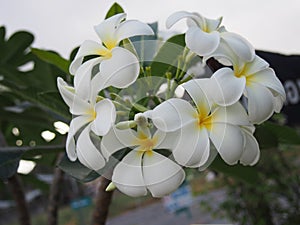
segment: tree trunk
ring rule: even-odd
[[[110,192],[105,191],[110,182],[111,181],[104,176],[101,176],[99,180],[99,185],[96,197],[96,201],[95,208],[93,214],[93,216],[92,225],[105,225],[108,214],[110,204],[112,199],[113,193],[113,191],[108,191]]]
[[[60,194],[62,189],[62,185],[64,176],[64,172],[59,168],[57,166],[54,170],[54,176],[52,184],[50,190],[49,199],[48,208],[47,212],[48,216],[47,224],[50,225],[57,225],[58,223],[58,210],[59,206]],[[63,156],[63,152],[62,154],[59,154],[58,159],[59,159]]]
[[[19,214],[19,224],[22,225],[31,225],[30,219],[30,215],[25,197],[24,191],[19,178],[17,174],[16,174],[9,178],[8,179],[8,183],[11,191],[13,195],[14,199],[16,203],[17,210]]]
[[[30,215],[25,197],[24,191],[20,180],[17,174],[15,174],[7,180],[14,199],[16,204],[17,210],[19,214],[19,224],[22,225],[29,225],[31,224]],[[7,145],[5,138],[2,132],[0,130],[0,147],[6,147]]]

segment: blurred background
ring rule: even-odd
[[[291,54],[292,53],[297,54],[300,50],[298,42],[300,38],[300,28],[297,23],[300,19],[300,4],[298,0],[289,0],[283,1],[277,0],[269,1],[251,0],[240,1],[230,0],[225,1],[219,0],[192,0],[178,1],[164,0],[166,1],[154,0],[149,1],[145,0],[120,0],[118,2],[128,14],[128,19],[138,19],[144,22],[150,23],[159,21],[159,30],[166,31],[165,22],[169,15],[180,10],[184,10],[198,12],[206,17],[214,19],[223,16],[223,23],[229,31],[235,32],[245,37],[258,49]],[[81,44],[84,40],[88,39],[97,40],[97,37],[92,27],[101,22],[110,6],[115,2],[111,0],[91,0],[87,1],[73,0],[66,0],[62,1],[56,0],[47,1],[29,0],[25,1],[17,0],[2,1],[0,11],[0,23],[7,27],[8,34],[24,29],[34,34],[36,38],[34,44],[35,47],[50,49],[58,52],[67,58],[73,48]],[[186,28],[183,20],[171,30],[184,31]]]
[[[68,81],[72,79],[67,70],[73,50],[85,40],[98,40],[92,27],[102,21],[114,1],[94,0],[85,1],[73,0],[58,1],[16,0],[4,1],[0,3],[0,147],[0,178],[4,181],[0,183],[0,224],[13,225],[20,224],[18,218],[26,224],[73,225],[90,224],[100,183],[95,174],[77,164],[70,165],[64,158],[64,145],[70,117],[66,106],[57,93],[56,84],[56,77],[61,76]],[[298,23],[300,19],[300,4],[299,0],[274,1],[199,0],[169,1],[119,0],[118,2],[128,15],[128,19],[136,19],[149,23],[158,22],[158,36],[166,38],[171,34],[165,29],[165,21],[171,13],[181,10],[197,12],[208,18],[216,18],[223,16],[223,23],[229,31],[235,32],[245,37],[258,50],[257,54],[266,59],[275,70],[286,90],[288,99],[282,114],[274,115],[271,121],[258,127],[256,133],[261,149],[261,159],[255,167],[227,166],[217,161],[207,171],[187,170],[187,180],[178,191],[162,199],[155,199],[148,195],[142,198],[130,198],[115,190],[107,224],[137,225],[142,224],[181,224],[230,224],[253,225],[300,225],[300,191],[299,162],[300,138],[299,134],[300,70],[300,27]],[[186,24],[182,20],[171,29],[179,33],[186,31]],[[21,194],[24,198],[27,207],[20,205]],[[73,168],[73,174],[70,176],[67,168]],[[202,73],[211,73],[207,67]],[[58,163],[63,170],[57,168]],[[23,210],[23,214],[17,213]]]

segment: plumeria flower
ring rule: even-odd
[[[260,156],[260,152],[258,143],[253,134],[255,130],[255,127],[252,125],[248,125],[250,126],[241,126],[242,131],[244,139],[244,148],[243,153],[240,159],[240,163],[246,166],[248,165],[252,166],[256,164],[258,161]]]
[[[116,152],[124,148],[129,147],[134,148],[115,166],[112,177],[112,181],[117,188],[122,192],[130,196],[142,196],[147,194],[147,190],[149,190],[153,197],[161,197],[166,195],[177,189],[183,181],[185,177],[185,173],[181,167],[170,159],[154,150],[160,149],[172,149],[176,138],[176,133],[171,133],[167,134],[164,132],[158,130],[152,135],[146,123],[138,123],[137,131],[130,129],[121,130],[114,128],[102,139],[101,148],[103,153],[107,160]],[[137,120],[145,121],[144,117],[139,114]]]
[[[249,126],[250,124],[245,110],[241,104],[237,103],[227,107],[223,107],[212,104],[201,87],[207,85],[207,80],[203,79],[194,79],[182,85],[188,93],[196,107],[192,106],[187,100],[173,98],[162,103],[149,112],[147,116],[151,118],[155,126],[160,130],[167,132],[181,131],[176,144],[172,152],[176,161],[183,166],[192,167],[201,167],[209,160],[210,150],[210,141],[211,141],[225,162],[231,165],[237,163],[243,154],[245,143],[243,133],[240,126]]]
[[[240,126],[243,137],[244,145],[242,154],[239,160],[239,162],[245,166],[251,166],[255,165],[258,161],[260,156],[260,151],[259,146],[257,141],[253,135],[255,128],[252,124],[247,126]],[[208,160],[201,166],[197,169],[200,171],[203,171],[207,169],[214,160],[218,154],[218,153],[215,148],[211,147]]]
[[[63,99],[70,109],[70,112],[75,116],[71,121],[66,143],[66,152],[68,157],[71,161],[75,161],[77,158],[82,164],[91,169],[98,170],[102,168],[105,164],[105,160],[97,147],[93,143],[90,135],[91,131],[100,136],[104,136],[108,133],[115,121],[116,117],[116,112],[114,104],[108,99],[104,99],[96,102],[96,94],[90,94],[88,99],[84,96],[80,95],[83,91],[76,92],[76,89],[68,85],[60,76],[57,80],[57,85],[60,93]],[[75,136],[79,133],[78,137],[75,143]],[[84,91],[89,92],[89,89]]]
[[[85,56],[99,56],[91,60],[84,62],[92,65],[85,66],[89,68],[99,64],[99,69],[95,77],[98,83],[104,88],[110,86],[114,86],[118,88],[123,88],[128,86],[135,81],[139,74],[139,63],[136,56],[128,50],[119,46],[121,41],[127,38],[138,35],[153,35],[153,30],[146,24],[136,20],[126,20],[126,13],[120,13],[105,20],[94,28],[100,39],[99,42],[88,40],[83,42],[70,66],[70,73],[75,74],[82,63]]]
[[[224,68],[220,69],[213,74],[211,78],[211,85],[207,87],[208,93],[211,89],[210,94],[216,103],[224,106],[232,104],[239,100],[243,94],[247,97],[247,108],[250,120],[253,123],[260,124],[269,118],[275,112],[280,112],[281,109],[286,98],[286,95],[282,84],[276,76],[274,71],[265,60],[264,60],[257,55],[251,62],[245,61],[238,57],[226,43],[221,43],[220,47],[211,55],[217,59],[226,60],[233,68]]]
[[[247,61],[251,61],[254,56],[254,49],[248,41],[239,35],[231,32],[227,32],[222,25],[221,27],[222,17],[215,20],[206,18],[201,15],[197,13],[192,13],[184,11],[180,11],[173,14],[168,18],[165,25],[169,28],[175,24],[175,23],[184,18],[188,18],[188,29],[186,33],[185,38],[186,44],[189,49],[194,52],[200,56],[206,56],[212,54],[218,47],[221,39],[233,47],[233,50],[237,50],[236,53],[237,55]]]

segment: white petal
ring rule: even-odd
[[[209,97],[210,99],[209,90],[209,85],[210,79],[206,78],[202,78],[204,79],[193,79],[187,82],[182,85],[183,87],[188,93],[198,108],[202,108],[204,107],[207,112],[209,112],[211,103]]]
[[[180,20],[184,18],[188,18],[192,19],[197,23],[198,23],[197,21],[199,20],[198,16],[192,13],[184,11],[179,11],[174,13],[168,17],[166,22],[166,26],[168,29]]]
[[[241,97],[245,89],[246,81],[245,77],[236,78],[232,70],[229,68],[221,68],[212,75],[210,84],[210,93],[213,99],[218,105],[225,106],[231,105],[237,102]]]
[[[256,55],[254,59],[250,62],[245,65],[245,69],[246,73],[250,75],[250,74],[254,74],[260,71],[269,67],[269,65],[265,60],[260,57]]]
[[[97,64],[100,63],[101,59],[99,58],[94,58],[96,59],[92,59],[82,64],[78,69],[74,77],[74,87],[77,95],[80,96],[81,99],[86,100],[90,100],[92,99],[91,86],[92,68]]]
[[[91,169],[96,171],[104,167],[105,165],[105,161],[98,148],[95,146],[91,140],[90,135],[90,125],[88,125],[81,133],[78,138],[77,143],[77,155],[80,162],[87,167]]]
[[[212,128],[210,132],[210,138],[222,158],[227,164],[232,165],[237,163],[241,156],[243,152],[244,144],[244,138],[241,131],[239,127],[237,126],[221,123],[214,123]]]
[[[105,158],[107,159],[114,153],[121,149],[128,147],[134,146],[137,136],[136,132],[132,129],[120,130],[114,127],[108,132],[109,133],[102,138],[101,147],[102,152]]]
[[[209,156],[207,160],[203,165],[198,168],[199,171],[203,171],[207,169],[211,164],[214,160],[218,154],[218,152],[215,148],[211,147],[210,149]]]
[[[57,86],[60,93],[64,101],[68,106],[69,107],[71,107],[73,103],[75,94],[75,90],[71,91],[74,88],[70,86],[60,77],[58,77],[57,80]]]
[[[286,98],[279,95],[277,96],[275,96],[274,99],[274,110],[276,113],[280,113],[281,110],[283,106],[286,99]]]
[[[113,86],[119,88],[123,88],[127,87],[136,81],[139,74],[140,69],[138,60],[134,54],[123,48],[117,47],[112,50],[112,57],[109,59],[103,61],[100,65],[100,71],[93,79],[93,83],[97,85],[98,84],[100,85],[98,89],[102,89],[109,86]]]
[[[221,17],[217,19],[211,19],[205,18],[205,20],[208,31],[211,31],[209,32],[217,30],[221,23],[223,18]]]
[[[247,130],[243,130],[243,134],[245,139],[245,145],[243,153],[240,159],[240,162],[244,165],[250,165],[252,166],[258,162],[260,155],[259,145],[258,145],[257,141],[253,135],[249,132]]]
[[[150,129],[146,126],[143,127],[138,125],[137,128],[137,136],[142,139],[149,138],[151,138],[152,134],[151,136],[151,132]]]
[[[94,55],[100,55],[100,52],[106,51],[106,48],[100,43],[98,43],[94,41],[87,40],[83,42],[78,51],[74,59],[71,63],[69,68],[69,72],[74,75],[82,63],[83,59],[85,56]]]
[[[119,42],[120,41],[127,38],[139,35],[154,35],[154,33],[151,27],[148,25],[137,20],[130,20],[122,22],[116,31],[116,35]]]
[[[279,79],[276,77],[275,72],[272,68],[267,68],[265,69],[260,71],[250,76],[250,81],[252,82],[256,82],[271,89],[278,94],[285,98],[285,91],[283,86]]]
[[[110,50],[111,48],[112,47],[116,47],[112,45],[118,44],[117,41],[116,31],[122,20],[123,20],[126,18],[126,14],[124,13],[119,13],[121,14],[117,14],[105,20],[98,25],[94,26],[94,28],[100,39]]]
[[[62,97],[65,102],[69,107],[70,108],[70,112],[75,115],[80,115],[85,114],[89,111],[90,107],[90,104],[87,102],[83,100],[75,94],[73,88],[68,85],[67,84],[62,78],[58,77],[57,80],[57,85],[60,93]]]
[[[244,130],[252,134],[254,133],[256,128],[255,127],[254,125],[250,124],[246,126],[242,126],[242,130],[244,131]]]
[[[249,118],[252,123],[259,124],[270,118],[274,111],[274,98],[270,90],[267,88],[259,84],[255,83],[251,83],[249,86],[248,84],[246,88],[248,100],[248,108]]]
[[[188,167],[197,167],[201,166],[208,160],[209,154],[209,150],[210,146],[208,134],[205,128],[200,129],[196,123],[192,123],[185,126],[180,130],[181,132],[173,151],[174,159],[181,165]]]
[[[214,52],[217,48],[220,42],[220,36],[218,32],[214,31],[210,33],[207,33],[201,30],[200,28],[196,27],[190,27],[186,33],[185,39],[187,47],[192,51],[201,56],[204,56],[209,55]]]
[[[186,101],[185,100],[173,98],[166,101],[155,107],[151,114],[151,117],[154,124],[157,128],[163,131],[168,132],[177,130],[188,123],[198,120],[197,119],[198,112],[194,109],[192,105]]]
[[[182,168],[178,165],[169,159],[155,152],[154,151],[152,155],[144,154],[143,163],[143,174],[145,183],[147,187],[151,193],[153,197],[162,197],[176,190],[184,180],[185,174]]]
[[[237,55],[243,60],[246,61],[252,61],[254,58],[255,54],[255,50],[254,48],[246,39],[239,35],[234,33],[228,32],[223,32],[225,33],[221,33],[221,37],[230,47],[235,53]]]
[[[146,189],[142,173],[142,158],[143,154],[141,154],[136,151],[130,151],[115,168],[113,172],[112,181],[116,186],[119,190],[127,195],[134,197],[143,196],[147,194],[147,189]]]
[[[176,144],[176,140],[178,139],[180,133],[179,131],[171,132],[166,133],[160,130],[157,130],[153,136],[153,139],[157,139],[157,143],[154,147],[154,149],[169,149],[169,150],[173,149]]]
[[[71,161],[75,161],[77,158],[75,141],[74,137],[75,135],[79,130],[81,128],[86,124],[89,123],[89,116],[78,116],[71,120],[68,134],[66,144],[66,152],[68,157]]]
[[[91,129],[96,135],[103,136],[107,134],[115,122],[116,116],[116,110],[114,105],[111,100],[107,99],[105,99],[95,104],[96,117],[94,121],[92,123]]]
[[[250,124],[249,121],[249,119],[245,109],[239,102],[227,107],[218,107],[214,112],[212,115],[212,119],[213,123],[217,123],[219,122],[224,123],[228,123],[234,125],[241,125],[246,126]]]
[[[203,63],[206,64],[206,62],[209,58],[213,57],[217,60],[224,65],[230,66],[233,65],[238,65],[240,64],[240,60],[239,58],[228,45],[224,40],[220,39],[220,42],[217,49],[211,54],[203,57]]]

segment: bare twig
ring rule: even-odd
[[[217,71],[217,70],[222,68],[225,66],[223,65],[213,58],[211,58],[207,60],[206,63],[208,66],[212,71],[213,72]]]
[[[57,225],[58,223],[58,211],[59,205],[60,195],[62,188],[62,184],[64,176],[64,172],[59,168],[57,166],[54,170],[53,182],[52,182],[50,190],[48,208],[48,217],[47,224],[50,225]],[[62,153],[58,155],[58,161],[62,158],[64,154]]]
[[[108,214],[109,208],[111,201],[113,193],[113,191],[105,191],[106,187],[109,185],[110,181],[110,180],[105,177],[107,176],[101,176],[99,179],[99,186],[96,198],[95,211],[94,209],[92,225],[105,225]]]
[[[17,174],[16,174],[12,176],[7,180],[14,199],[16,203],[17,208],[19,215],[19,221],[20,225],[29,225],[31,224],[30,215],[25,197],[24,191],[20,180]],[[7,145],[5,138],[2,132],[0,130],[0,147],[6,147]]]

